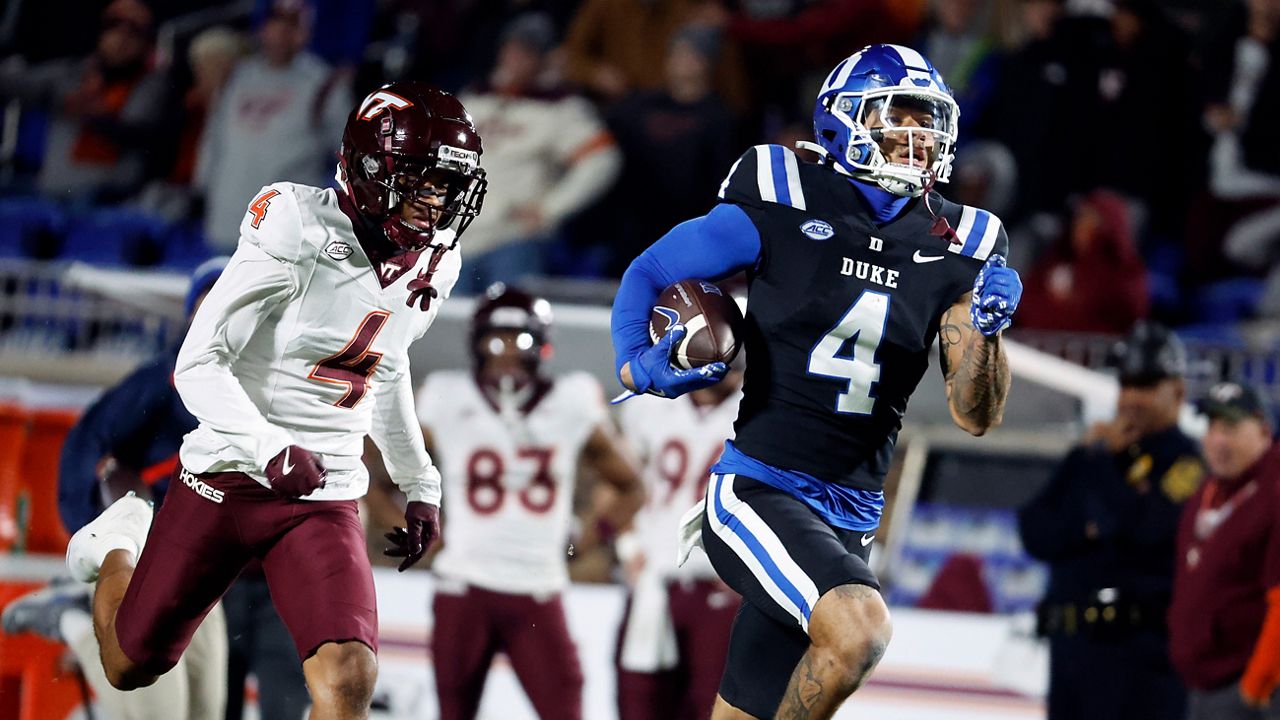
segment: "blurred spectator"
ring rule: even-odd
[[[1150,217],[1147,232],[1162,238],[1181,240],[1188,200],[1198,178],[1203,152],[1196,128],[1197,113],[1193,96],[1190,38],[1175,26],[1157,0],[1119,0],[1113,13],[1098,73],[1095,97],[1076,135],[1102,137],[1116,129],[1139,123],[1143,128],[1140,146],[1134,146],[1131,160],[1098,162],[1092,157],[1084,181],[1089,187],[1106,186],[1141,200]],[[1144,152],[1140,148],[1178,148],[1178,151]],[[1158,108],[1158,119],[1147,119]]]
[[[1280,315],[1280,270],[1274,270],[1280,255],[1280,156],[1273,135],[1280,118],[1280,69],[1275,68],[1280,48],[1280,3],[1273,0],[1252,0],[1228,15],[1218,35],[1205,51],[1207,99],[1203,121],[1212,134],[1210,158],[1210,189],[1215,197],[1236,209],[1225,225],[1221,252],[1236,265],[1256,271],[1271,270],[1261,309],[1266,315]]]
[[[78,202],[113,201],[137,191],[145,177],[146,157],[156,127],[164,120],[164,78],[150,69],[154,35],[152,12],[138,0],[113,0],[101,14],[102,27],[94,53],[83,59],[52,61],[32,68],[15,59],[0,66],[0,98],[15,97],[31,105],[49,109],[50,123],[43,161],[37,182],[39,190],[50,197]]]
[[[1185,393],[1186,354],[1179,339],[1163,327],[1143,323],[1117,347],[1112,360],[1119,368],[1120,391],[1115,419],[1091,427],[1080,446],[1070,452],[1056,470],[1045,488],[1019,512],[1019,531],[1028,554],[1049,564],[1051,579],[1038,611],[1039,630],[1050,639],[1050,674],[1047,720],[1170,720],[1181,718],[1186,697],[1167,656],[1165,618],[1172,586],[1174,545],[1181,506],[1199,485],[1203,472],[1195,442],[1178,428],[1177,421]]]
[[[915,604],[917,608],[972,613],[993,613],[994,603],[984,577],[984,559],[979,555],[958,552],[949,556],[939,569],[927,589]]]
[[[583,87],[595,97],[607,103],[620,99],[633,90],[656,90],[662,86],[665,77],[655,69],[663,67],[665,55],[675,34],[690,21],[709,0],[585,0],[572,20],[564,46],[567,79]],[[745,82],[737,56],[730,48],[723,48],[726,55],[717,66],[716,89],[734,107],[744,104]]]
[[[202,31],[193,38],[188,48],[188,61],[192,76],[191,85],[181,97],[182,117],[172,164],[166,175],[146,187],[136,202],[142,208],[171,220],[179,220],[191,216],[195,192],[194,183],[198,151],[209,116],[236,65],[248,50],[245,38],[239,33],[225,27],[217,26]]]
[[[93,22],[65,22],[70,17],[88,19],[98,15],[106,3],[101,0],[65,0],[55,3],[30,0],[0,3],[0,56],[18,55],[33,63],[82,55],[91,51],[96,45],[99,29]],[[52,28],[56,28],[57,32],[48,32]]]
[[[1001,216],[1010,212],[1015,201],[1019,175],[1015,159],[1007,147],[995,141],[983,140],[964,142],[961,134],[962,142],[957,151],[953,174],[944,193],[956,202],[987,209],[994,215]]]
[[[877,42],[902,42],[917,35],[926,0],[741,0],[737,2],[706,0],[698,10],[697,21],[723,28],[731,45],[741,48],[755,111],[751,121],[762,120],[764,135],[771,135],[783,124],[800,118],[811,119],[812,100],[830,68],[860,47]],[[734,108],[741,105],[736,96],[724,93]]]
[[[1210,478],[1185,505],[1178,530],[1174,592],[1169,615],[1171,657],[1190,690],[1188,720],[1261,720],[1280,717],[1280,707],[1271,700],[1280,675],[1280,451],[1272,440],[1274,425],[1260,391],[1229,381],[1213,387],[1199,405],[1210,421],[1203,445]]]
[[[961,109],[960,122],[961,137],[988,136],[986,121],[989,107],[996,95],[1002,57],[988,29],[992,24],[993,3],[982,0],[935,0],[931,3],[932,19],[916,49],[928,58],[947,81]]]
[[[464,244],[467,257],[455,291],[475,294],[497,280],[511,284],[544,271],[547,242],[563,222],[609,189],[620,170],[621,153],[586,99],[563,92],[549,72],[547,57],[555,44],[554,28],[548,16],[530,13],[510,22],[487,84],[459,96],[474,120],[484,143],[483,162],[489,181],[484,210],[469,227]]]
[[[197,151],[209,115],[219,98],[237,64],[248,50],[245,40],[239,33],[224,27],[214,27],[203,31],[192,39],[188,52],[188,60],[194,80],[183,101],[186,117],[181,138],[179,152],[170,179],[180,184],[189,184],[194,178]]]
[[[1108,27],[1103,19],[1066,16],[1063,0],[1020,0],[1019,11],[1025,42],[1011,52],[1004,63],[998,95],[992,107],[996,137],[1014,153],[1020,171],[1018,215],[1039,210],[1055,210],[1070,191],[1082,189],[1081,176],[1099,159],[1097,153],[1077,151],[1081,141],[1080,128],[1089,121],[1097,86],[1097,65],[1101,48],[1105,47]]]
[[[413,74],[451,92],[482,82],[502,41],[503,31],[512,20],[521,15],[533,12],[545,14],[550,17],[558,33],[562,34],[580,3],[580,0],[454,0],[448,3],[437,0],[396,0],[400,15],[395,22],[398,26],[414,25],[418,36],[414,45]]]
[[[1211,166],[1214,193],[1222,197],[1241,197],[1260,194],[1280,195],[1280,149],[1274,141],[1273,128],[1280,124],[1280,69],[1276,68],[1275,58],[1280,36],[1280,3],[1275,0],[1247,0],[1244,12],[1228,12],[1222,27],[1204,53],[1206,101],[1204,122],[1215,135]]]
[[[371,25],[379,3],[344,0],[306,0],[312,12],[312,32],[305,47],[312,53],[327,63],[338,68],[351,69],[362,60],[369,38]],[[272,13],[278,4],[276,0],[255,0],[253,18],[258,25]]]
[[[197,183],[205,192],[205,233],[212,248],[232,251],[238,240],[239,223],[252,196],[261,187],[274,181],[289,181],[324,187],[332,171],[333,156],[352,100],[348,84],[336,81],[328,65],[303,50],[310,35],[313,14],[305,0],[277,0],[258,31],[258,50],[238,65],[214,106],[201,139],[196,170]]]
[[[1148,288],[1145,265],[1136,247],[1129,210],[1124,199],[1113,193],[1098,189],[1076,203],[1068,232],[1039,259],[1028,275],[1018,323],[1018,327],[1123,334],[1148,312]]]
[[[735,118],[714,91],[713,79],[720,43],[719,31],[699,26],[686,26],[674,36],[665,59],[665,85],[661,90],[636,92],[609,109],[608,122],[625,157],[622,175],[614,196],[619,215],[612,241],[614,258],[622,264],[614,268],[619,277],[629,261],[679,221],[704,214],[714,205],[716,189],[737,155]]]

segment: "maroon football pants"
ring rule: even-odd
[[[117,636],[122,650],[134,663],[153,674],[163,674],[175,665],[202,620],[253,557],[261,560],[274,605],[293,638],[300,659],[304,660],[326,642],[359,641],[377,651],[377,614],[372,573],[355,501],[284,500],[243,473],[193,474],[179,466],[165,500],[154,519],[146,543],[116,617]]]
[[[434,625],[430,646],[434,664],[441,720],[471,720],[476,717],[489,668],[497,652],[506,653],[518,679],[539,716],[544,720],[581,720],[583,678],[575,646],[569,634],[561,599],[558,594],[541,600],[529,595],[505,594],[468,586],[464,593],[436,592],[433,605]]]
[[[617,693],[619,720],[705,720],[710,714],[725,666],[732,625],[740,603],[740,596],[716,581],[704,580],[685,583],[675,582],[668,584],[668,599],[677,641],[679,662],[676,668],[655,673],[629,672],[618,666]],[[619,632],[619,649],[627,628],[625,620]],[[629,602],[624,617],[629,617]]]

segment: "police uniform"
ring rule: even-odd
[[[735,628],[721,694],[731,704],[760,717],[772,716],[794,667],[809,645],[807,630],[811,610],[825,591],[849,583],[880,587],[867,562],[883,502],[883,484],[909,397],[926,371],[943,312],[972,290],[975,278],[989,255],[1007,253],[1007,235],[994,214],[931,195],[929,203],[955,230],[958,242],[931,232],[935,220],[922,197],[908,200],[894,219],[877,227],[870,205],[851,179],[824,165],[802,162],[790,149],[767,144],[749,149],[735,164],[721,187],[720,199],[744,211],[760,237],[760,259],[748,273],[749,293],[744,341],[750,358],[735,433],[711,477],[701,531],[702,543],[721,578],[745,598]]]
[[[1019,512],[1020,535],[1029,554],[1050,564],[1049,586],[1038,610],[1040,632],[1049,638],[1051,650],[1048,720],[1108,720],[1174,719],[1182,717],[1186,695],[1168,659],[1166,617],[1172,586],[1175,536],[1183,503],[1197,491],[1204,473],[1197,443],[1175,426],[1145,436],[1117,454],[1101,446],[1079,446],[1066,456],[1044,489]],[[1121,382],[1148,382],[1181,374],[1185,365],[1176,338],[1152,326],[1140,326],[1120,350]]]

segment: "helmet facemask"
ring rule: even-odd
[[[958,106],[948,94],[930,88],[904,87],[877,88],[864,92],[846,92],[833,95],[826,100],[827,111],[849,130],[844,156],[834,158],[844,170],[855,177],[872,181],[893,194],[909,197],[919,196],[935,182],[947,182],[951,173],[959,112]],[[893,145],[888,157],[885,152],[885,145]]]
[[[381,209],[382,227],[391,241],[408,250],[422,250],[431,243],[437,231],[451,229],[455,231],[454,242],[479,213],[487,186],[484,170],[472,164],[465,167],[459,162],[434,162],[391,153],[361,155],[355,172],[362,176],[364,186],[375,190],[377,197],[370,203],[371,209]],[[404,203],[408,203],[420,210],[420,225],[404,218]],[[445,155],[450,148],[441,147],[441,154]]]
[[[542,364],[553,355],[549,332],[552,320],[550,304],[544,299],[496,283],[489,288],[472,321],[471,344],[474,371],[482,387],[493,393],[508,392],[522,393],[535,387],[541,378]]]

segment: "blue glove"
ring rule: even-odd
[[[668,398],[674,398],[689,392],[713,385],[721,380],[727,372],[727,367],[724,363],[718,362],[687,370],[677,368],[671,364],[671,357],[677,345],[687,332],[685,326],[677,324],[671,326],[666,334],[654,345],[636,355],[629,363],[632,380],[638,392],[652,394]]]
[[[996,254],[989,257],[981,269],[975,280],[970,311],[972,324],[985,336],[992,336],[1009,327],[1022,293],[1022,283],[1018,274],[1014,269],[1008,267],[1004,256]]]

